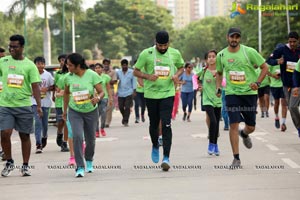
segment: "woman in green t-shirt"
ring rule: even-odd
[[[93,172],[93,161],[95,146],[95,135],[98,117],[97,103],[105,96],[101,86],[102,79],[100,77],[97,73],[89,69],[85,63],[85,61],[81,55],[77,53],[73,53],[67,56],[67,63],[70,73],[64,79],[65,86],[64,99],[64,112],[63,117],[65,121],[68,113],[68,118],[70,122],[73,133],[74,152],[77,169],[76,170],[76,177],[84,177],[84,169],[89,173]],[[84,135],[86,145],[85,154],[86,165],[85,167],[82,148],[83,140],[83,136],[82,132]],[[96,89],[98,95],[96,96],[94,89]]]
[[[217,142],[219,133],[219,125],[221,114],[222,101],[220,97],[217,97],[215,92],[216,84],[216,58],[217,52],[214,50],[210,50],[207,55],[207,67],[201,71],[198,75],[200,80],[202,84],[199,85],[199,88],[203,95],[203,107],[209,119],[209,137],[208,154],[210,155],[215,154],[217,157],[220,154]],[[221,92],[221,90],[217,92]]]

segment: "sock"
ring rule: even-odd
[[[240,130],[240,134],[243,138],[247,138],[248,136],[248,134],[245,134],[243,130]]]
[[[7,159],[7,162],[12,163],[14,163],[14,160],[12,159]]]
[[[285,124],[286,122],[286,118],[282,118],[282,123]]]
[[[28,166],[28,163],[23,163],[23,166]]]
[[[234,158],[238,160],[240,160],[239,155],[240,154],[234,154]]]
[[[275,113],[275,118],[279,118],[278,113]]]

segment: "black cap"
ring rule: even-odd
[[[238,34],[240,37],[241,35],[241,30],[239,28],[231,27],[228,31],[228,36],[233,36],[231,35]]]
[[[156,33],[156,42],[160,44],[165,44],[169,42],[169,36],[168,32],[164,31],[160,31]]]

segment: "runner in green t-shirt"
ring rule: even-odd
[[[197,74],[199,78],[200,82],[199,84],[199,88],[202,93],[203,108],[206,112],[209,122],[209,137],[208,154],[210,155],[214,154],[218,156],[220,154],[217,142],[219,133],[219,126],[221,114],[222,100],[221,98],[216,96],[215,92],[216,84],[216,58],[217,52],[214,50],[210,50],[207,54],[207,66],[203,69]]]
[[[230,124],[230,138],[234,159],[231,167],[240,167],[241,164],[239,156],[239,133],[243,139],[244,145],[248,148],[252,147],[251,137],[247,136],[255,130],[257,101],[257,90],[266,75],[268,68],[262,56],[254,49],[240,44],[241,32],[239,28],[230,28],[227,35],[228,47],[219,52],[217,56],[217,95],[220,96],[222,78],[224,73],[226,80],[226,86],[225,90],[226,100],[226,108],[228,112]],[[262,70],[259,76],[256,75],[254,65],[259,66]],[[243,120],[245,123],[245,128],[239,131],[239,123]]]
[[[84,168],[89,173],[93,172],[93,160],[95,149],[95,135],[98,117],[97,103],[104,98],[104,93],[101,86],[102,80],[98,74],[88,68],[83,57],[77,53],[73,53],[67,56],[67,63],[70,74],[67,75],[64,80],[65,85],[64,92],[64,108],[63,118],[66,122],[68,113],[68,119],[70,123],[73,134],[74,152],[77,169],[76,170],[76,177],[84,177]],[[83,136],[83,132],[86,145],[85,156],[86,164],[85,166],[82,147],[83,143]],[[95,89],[98,94],[95,93]]]
[[[36,101],[37,107],[37,112],[40,117],[42,117],[41,101],[39,83],[41,81],[38,70],[33,62],[23,55],[25,40],[23,36],[19,35],[14,35],[10,37],[9,49],[10,55],[0,59],[0,77],[2,77],[3,88],[0,99],[0,127],[2,138],[2,145],[7,161],[7,162],[1,174],[3,176],[8,176],[14,168],[14,162],[12,158],[11,145],[11,137],[13,129],[18,130],[21,141],[23,161],[23,165],[21,169],[22,176],[30,176],[30,173],[28,169],[29,157],[30,159],[31,146],[30,135],[33,131],[33,118],[34,118],[32,109],[31,96],[33,95]]]
[[[61,147],[61,152],[68,152],[69,150],[67,143],[68,137],[68,131],[67,126],[65,122],[62,117],[63,111],[63,104],[64,84],[64,78],[68,72],[68,69],[66,65],[65,60],[67,55],[66,54],[62,54],[58,56],[58,61],[60,65],[60,70],[55,73],[54,78],[55,89],[53,92],[53,96],[52,98],[55,103],[56,114],[57,132],[56,142],[59,147]],[[43,140],[42,141],[42,146],[48,142],[44,140]]]
[[[99,131],[99,120],[97,120],[97,126],[96,133],[96,137],[100,137],[100,134],[103,136],[106,136],[106,133],[104,129],[105,128],[106,116],[107,105],[109,104],[111,107],[113,103],[112,91],[110,89],[110,85],[111,77],[107,74],[103,73],[103,65],[99,63],[96,63],[95,66],[95,70],[98,74],[102,80],[102,88],[105,94],[103,99],[98,103],[98,111],[101,123],[100,126],[100,133]]]
[[[179,82],[178,78],[183,72],[184,61],[179,51],[173,48],[169,47],[169,36],[167,31],[159,31],[156,35],[156,44],[152,47],[146,49],[141,52],[135,66],[134,75],[140,78],[144,79],[144,94],[150,122],[150,126],[149,130],[153,146],[152,147],[152,160],[155,164],[159,162],[158,126],[161,119],[162,125],[164,157],[161,166],[164,171],[168,171],[170,167],[169,160],[172,138],[171,119],[175,90],[174,81],[175,83]]]
[[[274,66],[270,65],[268,74],[270,78],[270,88],[272,95],[274,99],[274,104],[275,122],[275,126],[278,130],[280,127],[280,119],[278,114],[279,112],[279,106],[281,103],[281,113],[282,117],[281,126],[281,131],[283,131],[283,132],[287,129],[286,124],[287,110],[287,103],[284,94],[283,85],[280,74],[280,65],[276,65]]]
[[[263,117],[269,118],[269,114],[268,109],[269,111],[270,93],[270,80],[268,76],[267,75],[261,83],[258,89],[258,94],[259,106],[261,110],[261,118],[265,118]],[[256,72],[258,77],[261,72],[261,69],[256,66],[254,67],[257,67]]]

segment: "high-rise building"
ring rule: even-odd
[[[230,10],[232,6],[232,2],[234,2],[234,0],[202,0],[204,1],[204,5],[202,3],[201,6],[204,6],[204,13],[203,17],[214,16],[225,16],[230,14]]]
[[[168,9],[171,13],[174,18],[173,23],[174,27],[177,29],[183,28],[191,22],[200,18],[199,5],[199,1],[201,0],[155,0],[156,4],[160,6],[162,6]]]

